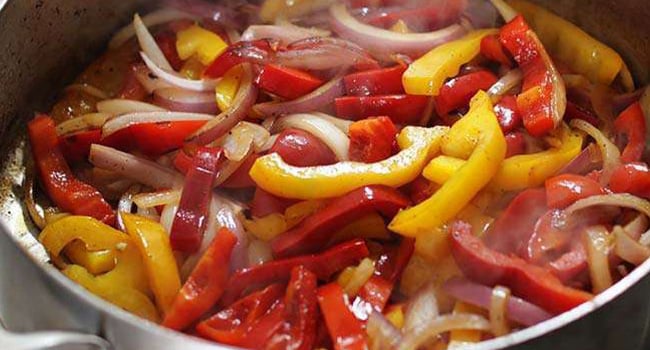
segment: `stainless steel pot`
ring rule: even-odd
[[[61,275],[57,270],[45,263],[46,255],[35,239],[21,200],[25,159],[22,148],[24,142],[25,122],[35,110],[47,110],[59,90],[77,74],[104,46],[112,31],[129,21],[133,12],[151,5],[151,1],[95,0],[74,1],[60,0],[0,0],[0,144],[4,177],[0,184],[0,318],[10,330],[21,332],[41,330],[68,330],[101,335],[121,350],[160,349],[221,349],[228,348],[164,329],[120,310],[93,296]],[[544,323],[504,337],[482,343],[477,349],[645,349],[650,348],[650,260],[620,282],[588,303]],[[630,64],[639,84],[650,81],[650,28],[646,25],[650,14],[650,3],[646,0],[577,0],[567,1],[537,0],[619,50]]]

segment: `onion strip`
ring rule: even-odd
[[[106,113],[119,116],[124,114],[142,112],[155,112],[166,111],[166,109],[160,107],[155,105],[140,101],[124,99],[112,99],[98,102],[96,106],[97,110],[101,113]]]
[[[609,194],[592,196],[577,201],[564,210],[564,214],[568,217],[574,214],[575,212],[589,207],[605,205],[606,206],[623,207],[636,210],[649,217],[650,217],[650,203],[646,200],[627,193],[621,193],[619,194]]]
[[[133,25],[140,47],[145,54],[155,65],[161,69],[169,71],[173,71],[174,70],[148,29],[142,21],[141,17],[136,13],[134,16]]]
[[[523,80],[523,72],[519,69],[514,69],[509,71],[494,84],[487,92],[491,99],[494,104],[498,103],[504,95],[516,87],[520,85]]]
[[[154,74],[161,79],[172,85],[185,89],[195,91],[211,91],[215,89],[219,80],[217,79],[211,79],[191,80],[182,77],[170,68],[166,69],[160,66],[154,61],[149,56],[146,52],[139,52],[145,64],[151,71]]]
[[[62,136],[89,129],[94,129],[101,128],[113,115],[106,113],[92,113],[90,114],[82,115],[82,116],[67,120],[57,125],[56,129],[57,135]]]
[[[82,83],[84,84],[72,84],[65,88],[65,92],[76,91],[81,92],[96,98],[103,100],[110,98],[108,94],[102,90],[94,86],[88,84]]]
[[[489,314],[492,332],[495,336],[501,336],[510,333],[510,328],[508,323],[507,310],[508,303],[511,293],[508,288],[501,286],[495,286],[492,290]]]
[[[133,196],[133,201],[138,207],[143,208],[150,208],[160,206],[164,206],[179,202],[181,195],[181,191],[177,189],[175,190],[165,190],[156,192],[148,193],[140,193]]]
[[[606,228],[602,226],[594,226],[589,228],[584,232],[586,244],[587,257],[592,287],[594,293],[599,293],[610,287],[613,283],[612,277],[609,264],[609,251],[611,247],[611,240]]]
[[[599,130],[589,123],[583,120],[573,119],[569,125],[586,133],[594,139],[598,145],[601,151],[603,162],[603,170],[600,179],[600,183],[604,186],[608,185],[614,171],[621,163],[621,153],[617,146],[611,141]]]
[[[503,18],[505,22],[509,22],[513,19],[518,15],[518,12],[503,0],[489,0],[492,4],[497,10]]]
[[[126,114],[112,119],[105,124],[102,129],[102,137],[107,137],[116,132],[129,127],[133,125],[151,123],[161,123],[183,121],[209,121],[214,117],[207,114],[178,112],[164,112],[156,112],[136,113]]]
[[[165,8],[153,12],[146,15],[141,18],[142,23],[147,27],[151,27],[176,20],[185,19],[193,19],[193,16],[184,12],[173,9]],[[133,24],[129,24],[121,29],[113,36],[108,45],[109,49],[115,49],[121,46],[136,34]]]
[[[632,238],[624,229],[619,226],[615,226],[612,232],[615,240],[614,251],[621,259],[636,266],[640,265],[650,257],[650,249]]]
[[[433,283],[429,283],[416,293],[416,295],[410,300],[405,309],[404,318],[403,330],[406,334],[414,331],[431,320],[435,320],[439,315],[439,309],[437,299],[435,295],[435,287]]]
[[[375,310],[369,315],[366,329],[370,343],[370,350],[387,350],[391,349],[400,342],[402,335],[400,331],[389,321],[385,317],[382,313]]]
[[[408,333],[403,337],[401,342],[397,345],[396,350],[413,350],[417,349],[429,340],[439,334],[454,330],[473,330],[490,331],[490,322],[483,317],[475,315],[459,313],[459,314],[446,315],[427,320],[416,329]]]
[[[325,143],[334,153],[341,162],[349,159],[350,140],[346,134],[329,121],[313,114],[293,114],[278,119],[272,128],[272,132],[275,133],[288,128],[295,128],[307,131]]]

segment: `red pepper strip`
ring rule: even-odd
[[[509,158],[516,155],[524,154],[526,151],[526,142],[523,133],[519,132],[511,132],[505,135],[507,147],[506,158]]]
[[[280,284],[273,284],[264,289],[249,295],[239,300],[226,309],[219,312],[208,319],[201,322],[197,325],[196,330],[201,336],[215,341],[221,343],[232,345],[237,345],[242,343],[253,323],[263,315],[277,302],[284,292],[284,287]]]
[[[277,333],[282,327],[285,321],[286,304],[282,301],[279,301],[264,315],[257,320],[251,327],[247,335],[243,338],[243,342],[238,345],[244,348],[255,349],[264,349],[275,333]]]
[[[406,186],[406,190],[410,198],[414,205],[418,204],[426,200],[431,197],[436,190],[436,185],[421,175],[412,182]]]
[[[131,135],[135,140],[139,150],[148,155],[153,157],[158,156],[182,147],[186,138],[204,125],[206,121],[176,121],[178,122],[154,123],[150,123],[136,124],[129,127]]]
[[[255,191],[253,199],[250,204],[251,215],[257,218],[261,218],[271,214],[278,213],[283,214],[286,209],[298,201],[291,199],[281,198],[269,193],[258,187]]]
[[[617,132],[627,137],[627,144],[621,155],[621,161],[625,163],[634,162],[638,162],[643,155],[646,145],[645,134],[646,136],[646,124],[644,114],[640,104],[637,102],[632,105],[622,112],[614,122],[614,126]]]
[[[486,70],[482,70],[454,78],[446,82],[440,90],[439,95],[435,97],[435,105],[438,115],[446,115],[453,111],[464,107],[468,107],[471,99],[479,90],[487,90],[497,82],[497,76]]]
[[[472,234],[470,225],[462,222],[457,222],[452,226],[451,243],[451,251],[458,265],[466,277],[488,286],[502,285],[510,288],[513,294],[541,307],[550,312],[557,314],[567,311],[591,299],[592,295],[583,291],[564,286],[559,279],[548,271],[535,265],[529,264],[518,258],[502,254],[487,248],[483,242]]]
[[[120,90],[117,94],[118,98],[125,99],[136,100],[140,101],[145,99],[149,94],[142,84],[138,80],[136,75],[137,65],[132,65],[125,74],[124,79],[122,86]]]
[[[181,69],[183,65],[183,60],[179,56],[176,47],[176,34],[170,31],[162,31],[155,35],[155,39],[157,43],[167,60],[169,62],[173,69],[177,71]]]
[[[179,150],[174,158],[173,162],[174,168],[180,172],[180,173],[185,174],[188,172],[192,164],[192,156],[188,155],[188,153],[181,149],[182,150]]]
[[[402,83],[402,76],[408,66],[401,64],[396,66],[388,68],[364,71],[350,74],[344,77],[344,83],[348,96],[362,96],[383,95],[404,94],[404,89]]]
[[[577,240],[570,251],[562,255],[557,259],[548,264],[550,271],[564,283],[566,283],[573,280],[582,273],[586,271],[588,267],[587,256],[583,243]]]
[[[492,249],[507,254],[518,254],[525,257],[525,250],[536,223],[541,216],[548,210],[546,203],[546,195],[544,189],[527,189],[519,194],[513,199],[505,210],[494,223],[493,228],[486,233],[486,245]]]
[[[231,277],[225,294],[222,299],[225,306],[240,297],[246,290],[262,288],[272,283],[283,282],[288,280],[292,269],[297,266],[302,265],[314,273],[321,280],[327,280],[335,273],[351,265],[356,264],[361,260],[369,255],[368,249],[365,243],[362,239],[357,239],[333,247],[319,254],[307,255],[286,259],[275,260],[259,265],[239,270]]]
[[[503,97],[500,102],[495,105],[494,110],[500,125],[503,132],[506,133],[510,132],[518,128],[523,125],[523,121],[521,115],[518,110],[516,97],[509,95]]]
[[[502,27],[500,35],[501,44],[511,53],[523,72],[524,78],[522,92],[517,99],[519,110],[523,115],[524,124],[529,133],[534,136],[541,136],[554,129],[560,122],[565,110],[556,111],[555,100],[557,72],[540,41],[521,16],[517,17]]]
[[[335,99],[335,105],[337,116],[352,120],[359,120],[374,116],[388,116],[395,124],[413,124],[420,120],[428,104],[429,100],[428,96],[400,95],[383,95],[381,96],[353,97],[341,97]]]
[[[354,316],[350,309],[347,297],[338,283],[331,283],[318,289],[318,301],[333,343],[336,350],[363,350],[367,349],[365,337],[361,322]]]
[[[323,84],[323,81],[306,72],[295,69],[283,67],[271,64],[268,64],[263,67],[256,80],[258,87],[270,93],[285,99],[290,100],[296,99],[311,92]]]
[[[91,145],[99,142],[101,138],[101,130],[99,129],[94,130],[82,131],[68,135],[59,138],[59,143],[63,154],[66,160],[70,163],[78,163],[87,160],[90,150]]]
[[[62,211],[77,215],[90,216],[112,226],[115,222],[115,213],[111,207],[97,190],[91,186],[77,179],[74,175],[66,162],[62,153],[57,135],[54,121],[50,116],[40,115],[28,123],[28,132],[35,164],[41,181],[49,197]]]
[[[350,143],[349,154],[350,160],[367,163],[371,163],[378,162],[390,157],[397,149],[397,142],[396,138],[398,131],[389,117],[377,117],[361,120],[353,123],[349,129]]]
[[[399,245],[396,249],[389,250],[380,256],[376,263],[376,274],[393,283],[398,280],[410,260],[415,248],[415,239],[411,238],[403,238]]]
[[[222,183],[221,187],[226,188],[234,188],[234,189],[255,187],[256,185],[252,179],[249,174],[250,170],[255,162],[260,156],[259,154],[252,154],[246,158],[235,172],[231,174],[226,181]]]
[[[302,266],[296,266],[291,273],[291,278],[288,285],[284,302],[286,306],[285,311],[285,318],[286,322],[280,331],[276,333],[264,347],[267,349],[273,349],[282,350],[286,349],[303,350],[311,350],[316,341],[318,314],[319,313],[317,295],[317,276]]]
[[[647,164],[639,162],[620,165],[613,173],[609,186],[612,191],[618,193],[628,193],[646,198],[650,198],[650,170]]]
[[[211,197],[213,183],[221,157],[222,150],[217,148],[212,148],[202,147],[197,150],[197,154],[193,157],[192,168],[187,172],[178,210],[176,214],[171,228],[170,241],[173,249],[176,251],[192,253],[197,251],[200,247],[207,221],[208,208]]]
[[[263,40],[249,41],[241,41],[232,45],[224,52],[215,59],[206,69],[203,73],[205,77],[212,78],[221,78],[228,70],[237,65],[246,62],[248,57],[253,53],[263,61],[267,60],[272,50],[272,44],[269,40],[261,39]]]
[[[281,132],[268,153],[278,153],[287,164],[294,166],[305,167],[312,166],[333,164],[337,162],[337,157],[325,143],[310,133],[299,129],[290,128]]]
[[[513,61],[510,55],[506,51],[499,39],[499,35],[492,35],[486,36],[482,39],[480,51],[483,56],[489,60],[497,62],[508,67],[513,67]]]
[[[567,100],[567,106],[565,115],[565,119],[568,121],[575,119],[583,120],[595,126],[599,126],[600,122],[598,118],[593,111],[573,102]]]
[[[400,210],[410,205],[408,199],[395,189],[383,186],[365,186],[333,200],[325,207],[306,218],[296,227],[282,234],[272,241],[271,245],[274,257],[285,257],[317,252],[325,246],[336,231],[349,223],[375,211],[379,211],[385,216],[391,218]]]
[[[165,316],[162,325],[171,329],[180,330],[185,329],[198,319],[213,306],[214,306],[224,291],[229,275],[231,253],[238,239],[232,232],[225,228],[221,228],[179,292],[170,309]]]
[[[583,176],[571,174],[564,174],[547,179],[545,183],[547,203],[549,208],[557,208],[562,209],[581,199],[596,195],[605,194],[605,190],[598,182]]]

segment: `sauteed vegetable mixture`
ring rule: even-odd
[[[203,2],[199,0],[169,0],[163,8],[134,20],[111,39],[108,51],[67,88],[49,114],[38,114],[28,125],[35,174],[27,186],[26,204],[52,261],[70,279],[116,306],[169,328],[221,343],[248,348],[293,349],[453,349],[532,326],[588,301],[650,257],[650,171],[646,146],[650,108],[650,90],[636,89],[625,63],[616,52],[556,15],[523,0],[346,0],[284,0]]]

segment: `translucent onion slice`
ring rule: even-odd
[[[224,153],[228,159],[238,162],[241,161],[250,154],[251,150],[256,153],[259,153],[266,144],[270,137],[270,133],[260,125],[244,122],[240,122],[233,128],[230,131],[219,143],[224,149]]]
[[[142,51],[150,60],[155,66],[167,71],[173,71],[173,69],[155,40],[142,20],[140,16],[136,13],[134,16],[133,27]]]
[[[619,194],[609,194],[592,196],[577,201],[565,209],[564,212],[567,217],[574,215],[575,212],[593,206],[605,206],[622,207],[636,210],[650,218],[650,203],[646,200],[627,193],[621,193]]]
[[[175,9],[165,8],[149,13],[141,18],[142,23],[147,27],[152,27],[161,24],[182,19],[193,19],[193,16],[184,12]],[[118,48],[130,39],[136,34],[133,24],[129,24],[121,29],[113,36],[108,45],[110,49]]]
[[[83,84],[72,84],[65,88],[65,92],[74,91],[78,91],[97,98],[104,100],[110,98],[108,94],[102,90],[94,86],[85,83]]]
[[[498,103],[502,97],[515,88],[521,84],[523,80],[523,72],[519,69],[514,69],[509,71],[494,84],[487,92],[491,99],[494,104]]]
[[[613,283],[612,277],[609,264],[609,253],[612,241],[606,228],[602,226],[594,226],[586,229],[584,234],[585,238],[587,257],[592,287],[594,293],[599,293],[610,287]]]
[[[216,101],[214,92],[193,91],[174,87],[166,88],[154,90],[154,103],[159,106],[171,111],[199,113],[214,114],[218,113],[218,107]]]
[[[383,314],[377,311],[373,311],[369,316],[366,329],[370,343],[370,350],[389,350],[399,343],[402,337],[401,332],[390,322],[385,318]]]
[[[261,264],[273,260],[270,243],[260,240],[252,240],[248,247],[248,262],[249,266],[253,266]]]
[[[350,14],[345,4],[335,4],[330,9],[330,13],[332,17],[331,24],[333,30],[343,38],[351,41],[376,54],[388,55],[398,53],[405,54],[410,56],[417,57],[442,44],[459,38],[465,34],[466,30],[460,24],[454,24],[448,27],[435,31],[427,33],[415,33],[405,34],[394,32],[362,23]]]
[[[167,69],[160,66],[156,62],[151,59],[147,53],[143,51],[140,54],[145,64],[151,71],[154,74],[161,79],[174,86],[193,91],[213,91],[218,83],[219,79],[209,79],[193,80],[184,78],[175,72],[171,68]]]
[[[146,193],[140,193],[133,196],[133,201],[138,207],[143,208],[151,208],[159,206],[164,206],[175,203],[179,202],[181,195],[181,191],[177,189],[178,190],[166,190],[154,192]]]
[[[214,117],[206,114],[195,113],[173,112],[165,112],[150,112],[126,114],[112,119],[106,123],[104,125],[102,129],[102,137],[107,137],[121,130],[137,124],[174,122],[183,121],[209,121]]]
[[[125,114],[143,112],[158,112],[167,111],[164,108],[151,104],[144,102],[134,100],[122,99],[112,99],[98,102],[96,106],[97,110],[101,113],[106,113],[119,116]]]
[[[439,316],[439,311],[438,302],[435,293],[435,287],[433,283],[428,283],[410,300],[405,309],[404,318],[403,331],[406,333],[413,332],[420,327],[435,319]]]
[[[331,35],[329,31],[316,28],[304,28],[285,21],[280,24],[272,25],[251,25],[244,31],[241,37],[241,41],[252,41],[262,39],[271,39],[279,41],[282,45],[287,45],[304,39],[316,37],[327,37]]]
[[[174,87],[162,79],[153,74],[145,64],[141,64],[134,67],[135,76],[138,81],[145,89],[149,94],[153,93],[156,90],[160,89]]]
[[[350,141],[347,135],[328,120],[313,114],[308,114],[294,114],[279,118],[272,128],[272,132],[275,133],[288,128],[295,128],[307,131],[325,143],[335,154],[340,161],[349,160],[349,154]]]
[[[354,271],[349,281],[343,287],[344,292],[351,298],[357,295],[357,294],[361,288],[375,272],[374,263],[371,259],[365,258],[360,262],[358,266],[354,268]]]
[[[518,12],[503,0],[490,0],[490,1],[500,14],[504,20],[505,22],[509,22],[513,19],[518,15]]]
[[[602,132],[592,125],[584,120],[575,119],[571,121],[570,125],[575,128],[585,132],[594,139],[600,148],[603,161],[603,170],[600,179],[601,184],[605,186],[608,185],[614,171],[621,163],[621,156],[620,151],[616,145],[605,136]]]
[[[459,314],[446,315],[427,320],[416,329],[405,334],[400,343],[396,346],[395,350],[415,350],[419,348],[432,338],[442,333],[454,330],[473,330],[490,331],[490,322],[483,317],[475,315],[459,313]]]
[[[112,114],[104,113],[91,113],[65,121],[57,125],[56,129],[57,135],[62,136],[89,129],[94,129],[101,128],[107,120],[109,120],[112,116]]]
[[[511,293],[508,288],[501,286],[497,286],[492,289],[490,306],[489,310],[489,314],[492,332],[495,336],[500,336],[508,334],[511,331],[508,323],[507,308]]]
[[[614,252],[623,260],[636,266],[640,265],[650,257],[650,249],[632,238],[621,226],[615,226],[612,232],[615,240],[614,245]]]
[[[349,132],[350,127],[353,123],[352,121],[335,117],[328,114],[319,112],[318,112],[313,113],[313,114],[330,122],[338,128],[348,136]]]
[[[122,152],[112,148],[96,144],[92,144],[90,152],[89,161],[94,165],[99,168],[113,171],[125,177],[156,189],[160,189],[181,188],[183,181],[182,176],[171,169],[166,168],[152,161],[140,158],[128,153]]]

